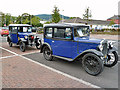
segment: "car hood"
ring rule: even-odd
[[[77,37],[75,37],[74,40],[79,42],[92,43],[100,44],[100,42],[104,39],[98,39],[86,37],[81,37],[83,38],[79,37],[81,38]]]

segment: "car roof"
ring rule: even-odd
[[[8,26],[27,26],[31,27],[33,25],[23,24],[11,24]]]
[[[69,23],[58,23],[56,24],[44,24],[44,27],[75,27],[84,26],[88,26],[90,25],[81,24]]]

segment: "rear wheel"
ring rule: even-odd
[[[86,72],[91,75],[95,76],[99,74],[103,71],[103,66],[104,68],[103,61],[96,55],[91,53],[87,53],[89,54],[84,55],[82,62],[83,67]]]
[[[12,42],[10,40],[8,43],[11,48],[12,46]]]
[[[116,51],[114,51],[108,54],[108,58],[106,62],[105,61],[104,66],[108,67],[112,67],[116,65],[118,61],[118,55]]]
[[[21,41],[19,45],[20,45],[20,50],[23,52],[25,52],[25,47],[26,49],[25,43]]]
[[[51,61],[52,61],[53,58],[52,53],[52,52],[48,46],[44,46],[43,49],[43,55],[46,60]]]

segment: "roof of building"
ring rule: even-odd
[[[58,24],[52,23],[54,24],[44,24],[44,27],[72,27],[83,26],[87,26],[89,25],[81,24],[69,23],[56,23]]]
[[[84,24],[97,25],[109,25],[110,23],[110,21],[100,20],[88,20],[79,18],[76,18],[72,19],[64,20],[64,22],[69,23],[80,23]]]
[[[23,24],[9,24],[9,26],[27,26],[31,27],[33,25]]]
[[[120,19],[120,15],[115,15],[109,18],[108,17],[108,21],[110,19]]]

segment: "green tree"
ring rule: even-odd
[[[88,6],[85,10],[85,13],[83,15],[83,19],[85,19],[90,20],[88,19],[92,17],[92,16],[91,12]]]
[[[22,24],[22,17],[19,15],[16,19],[16,24]]]
[[[61,20],[59,12],[61,10],[57,9],[59,8],[55,6],[53,11],[52,18],[52,22],[57,23]]]
[[[39,26],[40,20],[40,18],[35,16],[31,19],[32,25],[32,26],[37,27],[35,26]]]
[[[4,13],[2,12],[0,12],[1,20],[1,26],[5,26],[3,25],[6,24],[6,17]]]
[[[10,24],[11,24],[11,14],[7,13],[5,16],[6,27],[7,26]]]
[[[111,20],[109,25],[111,26],[116,23],[114,21],[113,19],[112,22]]]

